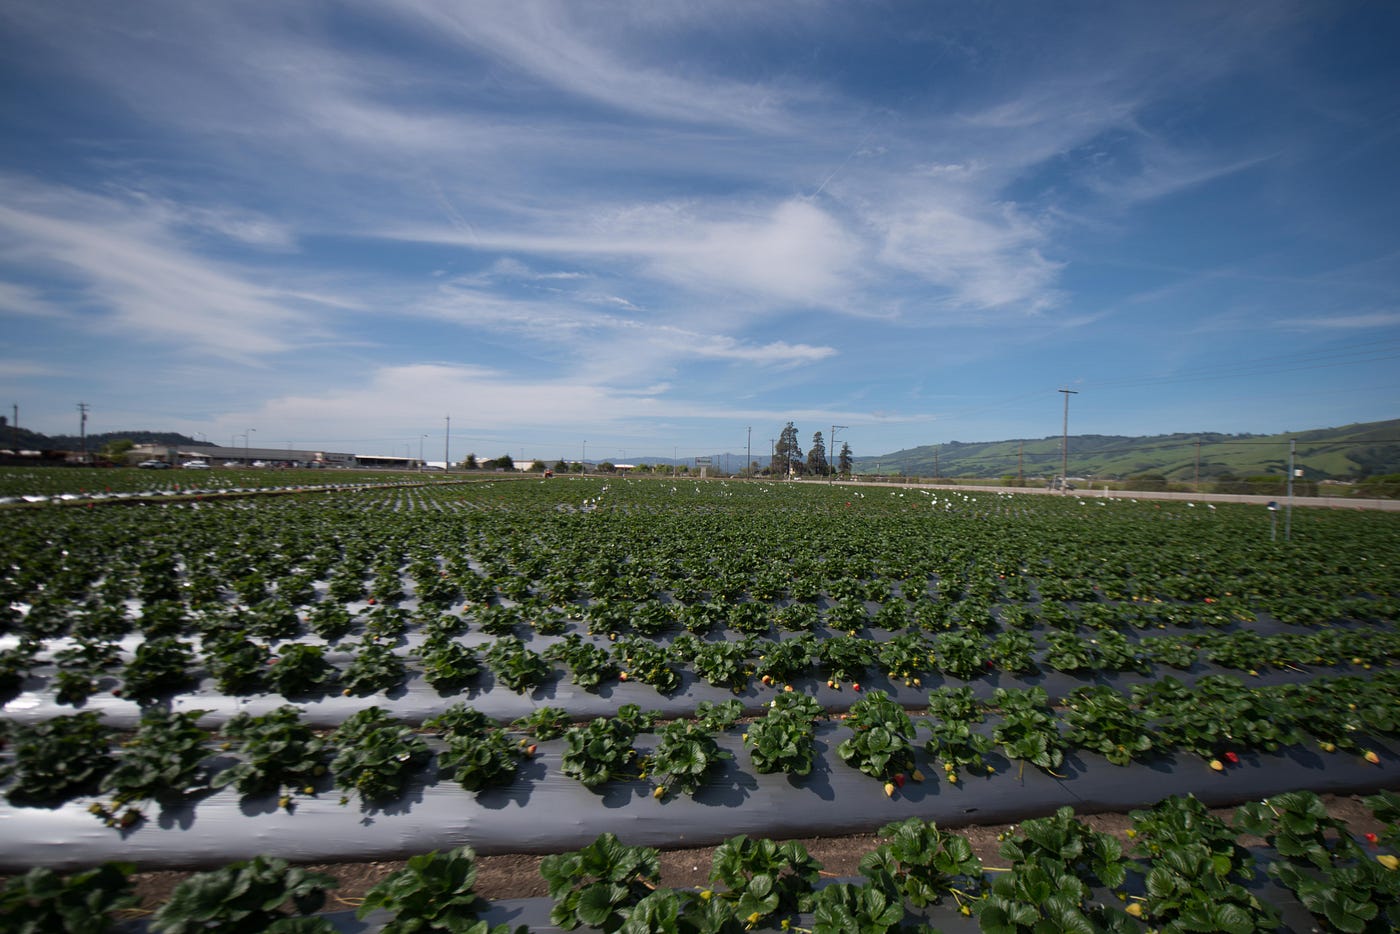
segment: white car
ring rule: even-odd
[[[181,467],[185,469],[210,469],[210,466],[207,462],[199,460],[192,460],[181,463]]]

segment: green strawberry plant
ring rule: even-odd
[[[753,665],[753,673],[758,676],[763,684],[775,686],[788,683],[809,672],[816,653],[816,638],[808,632],[790,639],[772,640],[761,639],[752,643],[751,652],[756,656]]]
[[[424,721],[424,727],[449,740],[461,737],[479,737],[499,728],[499,723],[480,711],[461,703],[457,703],[449,707],[441,713]]]
[[[929,695],[929,718],[921,722],[933,733],[924,748],[930,756],[942,760],[945,774],[949,782],[957,783],[959,768],[978,773],[991,773],[993,768],[985,763],[985,756],[993,746],[993,740],[972,728],[984,720],[983,708],[968,686],[954,688],[945,687]]]
[[[631,628],[643,636],[654,638],[674,628],[677,622],[675,613],[671,605],[654,599],[650,599],[641,602],[634,607],[631,617]]]
[[[467,791],[477,792],[487,788],[508,785],[513,781],[518,771],[519,761],[527,751],[504,730],[490,730],[479,734],[459,733],[449,738],[447,749],[438,755],[440,770]]]
[[[1268,864],[1268,874],[1293,892],[1308,910],[1331,929],[1350,932],[1394,931],[1400,923],[1400,884],[1396,871],[1371,858],[1350,834],[1345,823],[1330,816],[1320,797],[1309,790],[1276,795],[1259,802],[1250,802],[1236,809],[1234,830],[1263,837],[1284,859]]]
[[[410,729],[390,717],[380,707],[372,706],[352,714],[331,734],[330,741],[339,749],[331,765],[337,786],[344,792],[340,803],[347,803],[350,792],[357,792],[364,803],[371,805],[381,804],[399,795],[412,772],[427,763],[431,754],[425,742]]]
[[[1050,860],[1025,861],[1013,866],[1009,872],[999,873],[992,880],[990,890],[984,897],[960,908],[964,914],[975,914],[981,931],[991,934],[1040,934],[1044,932],[1070,932],[1125,931],[1133,929],[1125,913],[1118,909],[1092,904],[1092,892],[1084,882],[1058,862]]]
[[[380,692],[388,693],[402,686],[406,680],[407,674],[403,660],[393,652],[389,645],[374,641],[374,636],[366,635],[342,675],[341,681],[344,695],[368,696]]]
[[[699,701],[694,710],[694,720],[708,732],[718,732],[728,729],[737,723],[744,711],[743,703],[736,698],[721,702]]]
[[[241,744],[238,749],[241,761],[215,775],[210,785],[218,789],[232,784],[242,796],[278,794],[280,807],[291,810],[293,793],[314,794],[316,781],[326,774],[331,747],[300,719],[300,709],[290,706],[283,706],[262,715],[240,713],[225,723],[224,734]]]
[[[899,893],[903,899],[917,908],[938,904],[948,895],[956,894],[960,901],[979,887],[983,868],[966,837],[939,829],[933,822],[912,817],[904,821],[886,824],[877,833],[888,841],[863,856],[860,862],[860,873],[882,887]]]
[[[1375,795],[1366,797],[1363,801],[1376,819],[1387,826],[1378,838],[1378,842],[1393,849],[1400,849],[1400,794],[1391,791],[1383,790]]]
[[[306,621],[311,630],[317,635],[329,642],[336,642],[352,631],[356,624],[355,618],[342,603],[333,599],[313,604],[307,616]]]
[[[375,639],[389,641],[396,641],[406,632],[411,615],[401,607],[381,603],[373,608],[365,615],[364,628],[366,644]]]
[[[876,660],[874,645],[866,640],[848,635],[840,635],[823,639],[817,643],[817,656],[823,669],[828,673],[829,681],[837,684],[862,677],[869,670]]]
[[[617,678],[619,670],[607,651],[591,643],[584,642],[578,633],[570,633],[561,640],[549,646],[543,654],[546,659],[563,663],[572,671],[572,682],[587,690],[595,691],[606,682]]]
[[[485,659],[489,668],[497,680],[516,693],[523,694],[543,684],[551,675],[552,669],[543,657],[525,646],[518,637],[506,636],[497,639],[487,651]]]
[[[939,633],[933,640],[933,657],[935,666],[944,674],[964,680],[972,680],[986,673],[989,660],[986,654],[987,645],[981,637],[958,631]]]
[[[853,734],[838,745],[837,753],[845,763],[872,777],[897,784],[896,778],[913,769],[914,764],[912,740],[915,732],[912,721],[902,708],[881,691],[871,691],[852,705],[846,721]]]
[[[1096,671],[1102,667],[1100,658],[1093,645],[1072,632],[1053,632],[1046,635],[1047,647],[1043,660],[1047,666],[1061,672],[1072,673]]]
[[[1043,688],[1033,687],[1025,690],[994,689],[992,705],[1000,709],[1001,719],[993,729],[992,740],[1002,746],[1003,753],[1010,759],[1028,762],[1052,774],[1063,761],[1065,745],[1056,725],[1056,718],[1048,703],[1048,697]]]
[[[1119,841],[1109,834],[1094,830],[1076,819],[1072,807],[1062,806],[1053,815],[1021,822],[1001,843],[1000,856],[1014,863],[1046,863],[1053,864],[1075,874],[1079,879],[1093,880],[1109,888],[1120,886],[1126,878],[1126,866]]]
[[[749,725],[748,732],[743,735],[743,742],[749,748],[750,757],[756,771],[765,774],[781,771],[790,775],[803,776],[810,774],[815,760],[815,720],[826,713],[813,697],[795,693],[783,693],[774,698],[764,716]]]
[[[466,932],[470,934],[526,934],[524,925],[512,929],[506,924],[491,926],[480,920],[479,915],[488,905],[473,890],[477,874],[476,854],[468,845],[442,853],[436,850],[409,858],[404,867],[391,874],[368,891],[356,913],[361,920],[375,910],[386,910],[392,917],[381,929],[381,934],[418,934],[422,932]]]
[[[1098,685],[1076,688],[1065,700],[1066,741],[1072,745],[1102,755],[1112,764],[1125,766],[1135,759],[1143,759],[1154,750],[1153,733],[1144,717],[1131,706],[1127,698],[1107,686]]]
[[[812,934],[896,934],[901,931],[905,912],[903,902],[899,897],[876,885],[849,883],[836,883],[824,887],[817,892],[814,898]]]
[[[325,657],[324,646],[301,643],[291,643],[281,647],[276,656],[269,660],[269,665],[265,678],[271,690],[287,698],[320,696],[332,692],[339,684],[339,671]]]
[[[711,685],[717,687],[727,687],[737,693],[747,685],[754,669],[747,663],[750,652],[748,642],[714,642],[700,644],[696,650],[691,663],[698,675]]]
[[[696,635],[704,635],[724,624],[727,614],[723,606],[717,603],[690,603],[683,608],[680,614],[681,625],[690,633]]]
[[[655,750],[643,763],[644,771],[658,783],[653,796],[662,801],[673,789],[693,797],[705,780],[705,775],[725,760],[732,759],[732,754],[719,748],[714,738],[704,726],[690,721],[677,720],[662,728],[658,734],[659,741]]]
[[[905,633],[894,637],[887,642],[881,643],[878,649],[878,661],[880,666],[886,670],[891,681],[903,680],[907,686],[917,682],[931,670],[931,657],[932,645],[927,639],[917,633]]]
[[[109,750],[111,731],[100,723],[101,713],[83,712],[70,715],[63,715],[30,724],[13,724],[9,740],[13,745],[13,761],[0,767],[0,781],[13,780],[5,797],[16,806],[52,806],[96,790],[102,777],[110,770],[114,763]]]
[[[248,639],[240,632],[224,632],[205,639],[204,646],[204,663],[220,692],[229,696],[247,695],[262,692],[265,687],[265,678],[272,655],[267,646]]]
[[[534,709],[532,713],[513,722],[512,726],[529,734],[539,741],[546,741],[563,736],[569,728],[572,721],[567,711],[562,708],[545,706]]]
[[[0,889],[0,928],[18,934],[47,934],[52,931],[70,934],[103,934],[112,929],[113,913],[135,907],[139,900],[133,892],[129,877],[134,870],[133,864],[106,862],[95,868],[74,873],[65,878],[50,868],[36,867],[21,875],[11,876]]]
[[[1198,661],[1199,651],[1192,643],[1181,637],[1165,636],[1150,636],[1142,639],[1139,643],[1140,649],[1151,663],[1164,665],[1181,670],[1188,670]]]
[[[561,758],[561,770],[566,776],[577,779],[587,787],[594,788],[609,781],[631,777],[627,772],[638,754],[632,744],[636,736],[636,729],[617,718],[604,718],[600,717],[583,726],[570,728],[564,735],[566,748]]]
[[[101,790],[112,794],[111,805],[94,804],[89,810],[111,827],[127,828],[143,817],[137,804],[144,801],[154,801],[165,807],[180,803],[209,789],[208,776],[204,763],[209,753],[207,745],[210,733],[196,724],[208,711],[196,710],[174,713],[157,708],[145,711],[133,739],[123,744],[122,754],[116,766],[102,777]]]
[[[820,621],[820,615],[816,606],[809,602],[802,602],[800,600],[778,610],[774,615],[774,621],[780,629],[788,631],[812,632]]]
[[[641,639],[624,639],[617,642],[613,649],[613,657],[622,668],[618,677],[627,680],[633,680],[650,685],[663,695],[673,694],[680,686],[681,679],[673,660],[672,653],[664,646]]]
[[[472,683],[480,673],[482,669],[475,651],[445,635],[434,635],[425,640],[418,654],[418,663],[425,681],[441,694],[457,693]]]
[[[547,856],[540,863],[540,873],[547,884],[549,896],[555,901],[550,916],[553,923],[565,930],[572,930],[582,925],[605,932],[619,931],[632,908],[651,892],[660,875],[659,856],[655,849],[625,846],[612,833],[603,833],[592,843],[577,851]]]
[[[988,658],[1000,670],[1013,674],[1030,674],[1038,671],[1034,655],[1037,646],[1034,638],[1027,633],[1016,630],[1009,630],[1000,633],[990,641],[987,647]]]
[[[196,660],[191,646],[170,635],[148,639],[136,648],[133,658],[126,666],[123,676],[122,696],[144,704],[189,689],[196,683],[192,670]]]
[[[715,849],[709,878],[711,882],[724,887],[716,896],[730,905],[733,916],[743,920],[749,929],[778,915],[791,915],[812,908],[814,888],[820,877],[822,867],[799,842],[791,841],[781,844],[767,839],[751,839],[743,834],[727,840]]]
[[[1136,915],[1165,931],[1236,930],[1244,932],[1274,929],[1278,915],[1247,888],[1255,877],[1254,858],[1237,841],[1237,834],[1193,796],[1171,796],[1150,809],[1131,812],[1135,850],[1151,860],[1146,879],[1146,895],[1138,900]]]
[[[299,867],[289,866],[285,860],[258,856],[250,860],[233,863],[216,870],[194,874],[177,885],[166,903],[152,916],[151,929],[159,934],[198,934],[209,931],[285,934],[332,934],[335,929],[326,918],[313,916],[324,904],[326,890],[337,885],[333,877]]]

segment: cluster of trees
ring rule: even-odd
[[[850,477],[853,457],[849,444],[844,441],[834,466],[828,459],[825,440],[821,431],[814,433],[811,446],[805,456],[799,443],[797,430],[792,422],[788,422],[776,442],[768,473],[773,476],[830,476],[835,473],[842,477]]]

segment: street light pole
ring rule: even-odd
[[[752,477],[751,436],[752,426],[747,426],[746,431],[746,453],[745,476]]]
[[[420,451],[418,467],[420,472],[425,468],[423,448],[424,442],[427,437],[427,434],[420,434]]]
[[[1062,493],[1068,493],[1068,481],[1067,466],[1068,446],[1067,437],[1069,402],[1070,395],[1079,393],[1076,391],[1065,389],[1057,390],[1064,394],[1064,414],[1062,444],[1062,464],[1061,487]]]
[[[248,428],[244,435],[245,439],[245,460],[250,459],[250,437],[251,433],[255,432],[255,428]]]

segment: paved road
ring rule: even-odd
[[[1158,492],[1085,489],[1064,493],[1039,487],[1006,487],[884,481],[836,481],[840,484],[900,488],[935,489],[965,492],[987,491],[1003,493],[1100,498],[1255,504],[1263,506],[1272,501],[1284,506],[1288,501],[1282,496],[1243,494]],[[1400,500],[1332,497],[1298,497],[1293,498],[1294,507],[1313,507],[1400,512]]]

